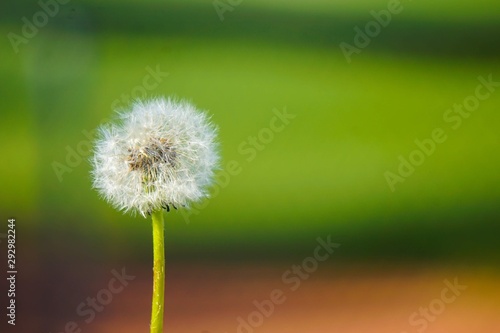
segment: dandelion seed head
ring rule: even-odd
[[[118,123],[100,127],[92,161],[93,185],[108,202],[118,209],[126,212],[139,213],[144,216],[154,211],[171,206],[176,207],[184,207],[207,196],[207,187],[212,183],[214,171],[218,165],[219,158],[216,141],[217,129],[209,120],[205,112],[198,111],[190,102],[159,98],[134,103],[130,111],[119,113]]]

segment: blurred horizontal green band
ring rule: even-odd
[[[61,9],[60,14],[51,18],[47,28],[61,30],[68,30],[88,34],[158,35],[168,37],[227,38],[244,38],[299,45],[333,48],[340,52],[339,44],[343,42],[355,45],[356,28],[364,32],[367,24],[376,21],[373,15],[367,10],[357,15],[332,12],[322,13],[272,10],[255,7],[239,7],[225,13],[224,21],[221,21],[212,3],[203,4],[140,3],[119,4],[99,3],[90,3]],[[442,21],[430,21],[427,17],[418,18],[406,15],[404,11],[399,14],[393,14],[387,27],[380,26],[380,32],[369,41],[369,50],[381,50],[390,52],[423,55],[455,57],[491,57],[500,55],[500,20]],[[22,27],[21,17],[25,16],[29,19],[40,7],[33,4],[19,3],[12,5],[2,19],[2,23]],[[381,7],[372,9],[378,11],[385,9]]]

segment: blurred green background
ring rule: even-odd
[[[142,217],[130,217],[114,210],[91,189],[88,158],[89,137],[104,119],[113,117],[113,106],[126,107],[135,97],[164,95],[186,98],[209,112],[219,127],[223,170],[232,159],[238,162],[242,171],[226,182],[221,174],[214,195],[192,214],[170,213],[166,216],[167,257],[172,259],[257,260],[293,257],[310,249],[317,236],[330,234],[335,242],[343,244],[336,260],[405,262],[411,260],[494,264],[500,257],[500,220],[499,91],[494,91],[456,131],[442,119],[445,111],[475,92],[479,76],[500,80],[500,2],[491,0],[461,1],[402,1],[403,10],[348,63],[338,44],[345,42],[354,45],[355,29],[373,20],[370,11],[387,9],[387,1],[275,1],[245,0],[224,13],[221,21],[212,1],[75,1],[59,6],[59,12],[14,52],[8,33],[21,34],[24,16],[30,20],[41,7],[33,1],[8,1],[1,4],[0,84],[2,149],[0,206],[4,218],[17,217],[22,241],[34,258],[53,255],[84,260],[108,260],[111,256],[149,262],[151,249],[150,222]],[[426,140],[435,128],[443,128],[449,138],[392,192],[383,174],[397,171],[400,154],[407,158],[416,148],[414,139]],[[273,109],[285,110],[296,117],[251,160],[238,149],[250,136],[258,136],[274,116]],[[165,72],[154,89],[140,90],[149,70]]]
[[[264,299],[273,288],[282,288],[281,274],[312,253],[318,236],[342,245],[324,265],[259,332],[308,331],[396,332],[408,327],[408,315],[440,294],[443,280],[459,276],[460,282],[472,286],[428,331],[492,332],[498,328],[498,273],[500,221],[500,86],[495,88],[455,130],[444,118],[449,109],[474,95],[482,77],[500,82],[500,1],[488,0],[401,1],[400,10],[347,60],[340,47],[342,42],[355,46],[357,31],[375,23],[373,12],[387,11],[388,1],[310,0],[174,1],[146,0],[74,0],[45,10],[38,1],[7,0],[0,3],[0,86],[2,162],[0,168],[1,249],[8,218],[17,218],[18,303],[19,332],[60,332],[70,320],[75,320],[86,333],[147,331],[151,285],[151,220],[118,213],[91,188],[89,153],[96,127],[137,98],[165,96],[184,97],[208,112],[220,129],[221,167],[210,199],[194,206],[190,213],[176,211],[166,214],[167,297],[166,314],[169,332],[234,332],[235,318],[252,312],[252,301]],[[79,303],[106,287],[112,270],[123,267],[138,278],[88,328],[76,309]],[[385,173],[398,173],[401,161],[419,153],[415,140],[426,141],[438,127],[447,135],[404,182],[389,186]],[[279,133],[268,131],[277,111],[295,116]],[[26,25],[36,19],[39,28]]]

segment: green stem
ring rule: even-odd
[[[160,210],[152,213],[153,245],[153,258],[154,262],[153,269],[153,290],[152,303],[151,326],[150,333],[163,333],[164,294],[165,274],[165,262],[164,239],[164,226],[163,211]]]

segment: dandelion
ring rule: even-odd
[[[154,264],[153,297],[151,327],[151,333],[162,332],[163,322],[164,270],[164,232],[163,209],[168,211],[172,208],[188,208],[190,203],[198,201],[207,196],[207,187],[211,184],[218,161],[216,138],[217,131],[215,126],[211,124],[206,114],[197,110],[193,105],[185,101],[159,98],[133,104],[130,112],[119,113],[119,124],[102,126],[99,131],[99,135],[92,160],[93,185],[105,199],[117,209],[134,214],[138,213],[143,216],[152,215],[153,229],[153,248]]]

